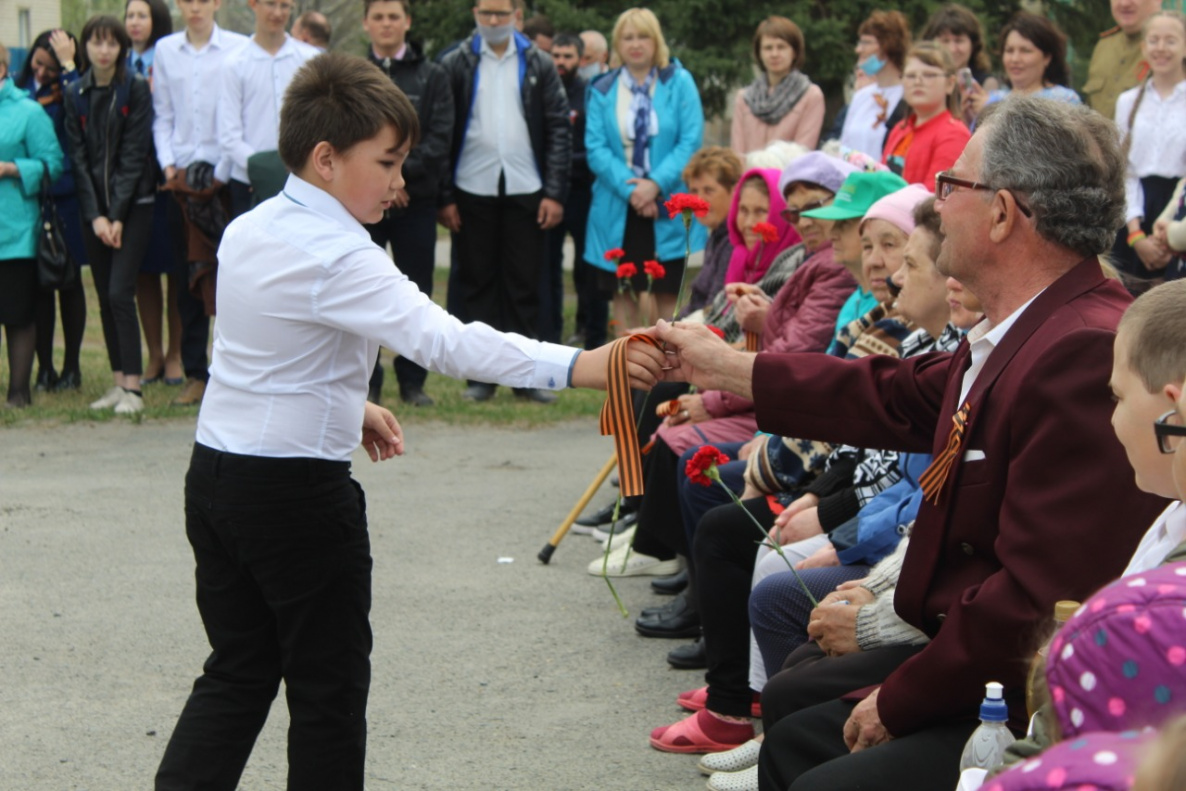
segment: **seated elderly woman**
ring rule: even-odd
[[[745,501],[741,507],[732,504],[717,507],[705,514],[696,527],[693,545],[695,592],[704,628],[704,642],[708,662],[707,687],[682,694],[678,702],[697,713],[673,725],[652,731],[651,744],[657,749],[673,752],[715,752],[740,745],[754,736],[749,720],[757,697],[748,684],[749,628],[746,610],[755,562],[756,521],[768,530],[775,516],[770,503],[765,497]],[[903,260],[901,251],[914,227],[912,210],[929,195],[923,188],[910,187],[891,194],[870,206],[861,225],[868,272],[883,276],[899,271]],[[849,512],[845,502],[858,502],[858,490],[871,499],[898,479],[896,454],[869,455],[870,464],[864,471],[846,463],[849,449],[837,447],[829,458],[835,469],[828,474],[831,490],[826,494],[836,497],[836,515]],[[794,531],[807,532],[803,525],[815,520],[815,532],[819,533],[818,505],[799,512],[809,518],[787,523]],[[933,293],[923,303],[946,308],[945,293]],[[916,353],[932,350],[937,340],[928,336],[926,343],[915,344]],[[889,318],[903,328],[910,327],[909,319],[892,314]],[[771,538],[784,544],[794,540],[775,531]],[[893,355],[898,349],[884,341],[876,345]],[[858,514],[859,507],[842,518],[843,522]]]
[[[737,227],[738,247],[731,262],[732,282],[761,287],[769,282],[769,272],[790,260],[794,285],[778,293],[778,303],[770,304],[756,294],[773,293],[754,289],[741,311],[763,327],[759,337],[763,348],[823,351],[831,338],[836,315],[856,284],[846,270],[832,263],[830,244],[817,228],[808,240],[780,251],[777,247],[797,231],[782,215],[784,211],[797,223],[799,206],[827,204],[840,186],[849,168],[838,160],[814,152],[788,165],[788,193],[795,208],[791,214],[781,194],[769,192],[779,184],[779,173],[759,171],[747,175],[738,191],[730,224]],[[644,526],[635,537],[636,550],[608,563],[610,576],[670,573],[680,568],[676,548],[682,547],[683,528],[676,509],[675,491],[678,455],[689,447],[714,439],[746,440],[757,430],[751,404],[722,392],[680,396],[678,408],[656,432],[655,442],[644,462],[647,494],[643,498],[639,521]],[[776,220],[783,227],[776,241],[766,242],[752,231],[757,222]],[[590,562],[589,573],[602,575],[602,558]]]

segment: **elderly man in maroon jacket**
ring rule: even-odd
[[[1087,110],[1042,99],[1017,97],[1002,103],[986,116],[955,166],[937,180],[937,205],[946,235],[937,265],[979,297],[987,317],[955,352],[903,360],[872,357],[850,362],[821,355],[741,355],[697,328],[660,325],[659,336],[674,351],[672,377],[754,398],[760,428],[774,433],[935,455],[922,486],[927,498],[920,509],[895,597],[897,614],[932,638],[927,645],[827,657],[819,651],[783,673],[802,673],[797,710],[769,728],[759,764],[762,790],[951,789],[957,783],[959,753],[973,728],[985,681],[1004,682],[1014,725],[1025,727],[1024,685],[1028,663],[1057,599],[1081,600],[1118,574],[1162,503],[1138,491],[1110,424],[1109,380],[1114,329],[1130,298],[1118,282],[1105,278],[1096,259],[1124,219],[1124,165],[1113,124]]]

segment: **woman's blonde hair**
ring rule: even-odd
[[[611,69],[623,65],[619,50],[621,38],[628,26],[633,28],[645,36],[653,39],[655,43],[654,65],[661,70],[670,64],[670,51],[662,32],[661,25],[653,12],[645,8],[631,8],[623,12],[616,21],[611,36],[612,42],[611,46],[612,52],[610,64]]]
[[[923,41],[913,45],[907,52],[904,62],[915,59],[928,66],[942,71],[945,79],[955,76],[956,70],[950,54],[945,47],[934,41]],[[960,89],[958,82],[948,94],[947,101],[947,109],[958,118],[961,104]]]

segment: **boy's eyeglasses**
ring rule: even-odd
[[[1177,449],[1181,438],[1186,436],[1186,426],[1182,426],[1182,419],[1177,410],[1170,410],[1158,418],[1154,424],[1154,433],[1157,439],[1159,449],[1161,453],[1166,454],[1174,453]]]
[[[973,190],[996,192],[999,188],[977,182],[970,181],[952,176],[948,172],[944,171],[936,174],[935,198],[939,202],[946,201],[957,187]],[[1012,194],[1019,210],[1027,217],[1032,217],[1034,213],[1010,190],[1004,189]]]
[[[787,222],[793,225],[798,224],[801,219],[802,212],[809,211],[825,206],[831,203],[832,197],[826,198],[814,201],[797,208],[788,207],[781,211],[781,217]]]

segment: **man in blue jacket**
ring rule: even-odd
[[[450,183],[443,198],[442,220],[456,235],[462,303],[467,319],[484,322],[500,330],[537,338],[540,281],[545,252],[545,232],[562,221],[569,183],[571,139],[568,99],[549,55],[538,50],[515,28],[521,13],[510,0],[475,0],[474,15],[478,30],[441,62],[450,79],[455,105]],[[495,392],[494,384],[470,382],[463,396],[474,401],[487,401]],[[517,397],[542,403],[554,401],[553,394],[534,389],[518,389]]]

